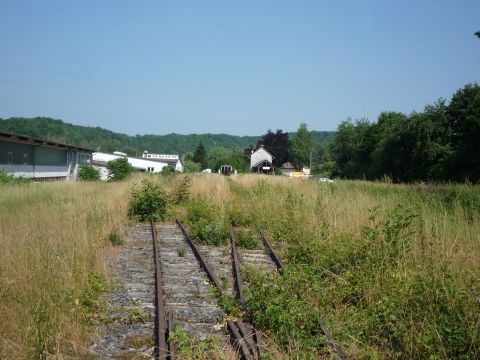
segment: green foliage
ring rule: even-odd
[[[109,236],[108,238],[112,245],[113,245],[117,246],[122,245],[125,243],[123,239],[117,232],[113,231],[112,231]]]
[[[186,216],[188,225],[190,237],[200,243],[214,245],[227,244],[230,234],[229,226],[220,218],[219,209],[211,203],[201,198],[195,198],[187,204],[187,212]]]
[[[190,236],[200,244],[217,245],[222,245],[227,244],[230,234],[229,227],[225,223],[216,221],[218,222],[209,223],[204,219],[202,219],[197,222],[193,223],[189,226],[189,232]]]
[[[274,156],[273,163],[275,167],[281,167],[283,163],[289,161],[290,153],[290,142],[288,133],[284,133],[283,131],[279,129],[274,133],[269,129],[260,139],[257,144],[258,149],[262,144],[266,150]]]
[[[187,173],[196,173],[201,171],[201,165],[192,161],[186,160],[185,159],[183,166],[184,164],[184,172]]]
[[[128,211],[129,217],[138,221],[152,221],[163,220],[165,216],[168,204],[168,197],[167,195],[160,185],[149,180],[144,179],[140,185],[134,185],[131,194]]]
[[[255,230],[251,229],[237,229],[236,234],[236,246],[244,248],[253,250],[261,248],[261,243],[259,235]]]
[[[30,183],[30,180],[22,177],[17,177],[13,175],[7,174],[5,171],[1,170],[0,171],[0,184],[25,184]]]
[[[341,177],[375,179],[388,177],[397,182],[404,181],[431,180],[480,181],[480,160],[476,154],[480,153],[480,86],[476,84],[469,84],[454,94],[448,106],[442,98],[433,105],[427,105],[423,112],[407,115],[394,112],[382,112],[375,124],[365,120],[345,121],[338,126],[337,133],[329,149],[329,155],[336,164],[334,174]]]
[[[176,327],[174,333],[169,335],[169,340],[176,344],[178,351],[182,358],[196,360],[202,360],[206,358],[213,358],[216,352],[218,353],[221,348],[221,344],[220,344],[218,339],[214,338],[208,338],[202,342],[196,338],[189,336],[187,332],[179,327]]]
[[[230,165],[239,172],[244,172],[248,170],[248,165],[245,157],[242,152],[221,147],[215,146],[208,150],[207,155],[207,166],[211,169],[216,172],[221,166],[226,164]]]
[[[310,276],[300,271],[294,271],[288,270],[284,276],[280,277],[276,274],[266,274],[252,268],[246,274],[246,278],[251,285],[251,291],[247,292],[248,308],[257,327],[269,329],[279,343],[286,347],[294,345],[302,349],[302,359],[317,359],[322,348],[326,342],[321,330],[321,318],[319,310],[312,304],[306,301],[302,293],[307,278],[311,280]]]
[[[196,163],[200,164],[202,169],[204,169],[207,167],[206,150],[202,142],[200,142],[194,152],[193,157],[193,161]]]
[[[78,174],[79,179],[83,181],[95,181],[100,179],[100,171],[91,165],[84,165],[80,167]]]
[[[315,144],[312,138],[312,134],[307,128],[307,124],[301,123],[295,135],[292,140],[291,147],[291,154],[292,160],[296,168],[308,167],[310,163],[310,159],[312,159],[314,155],[315,151]]]
[[[178,184],[172,196],[173,203],[176,205],[184,204],[185,203],[189,200],[190,196],[191,181],[191,177],[187,175],[187,176],[182,177],[182,178]]]
[[[107,163],[107,168],[109,175],[110,179],[113,180],[117,181],[125,179],[133,170],[133,167],[129,164],[127,159],[125,158],[118,158]]]
[[[185,257],[186,255],[186,251],[187,251],[186,247],[182,246],[179,249],[178,247],[177,253],[179,257]]]
[[[163,168],[162,166],[161,175],[164,176],[169,176],[173,174],[173,170],[168,166],[164,166]]]

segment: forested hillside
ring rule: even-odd
[[[182,135],[178,134],[156,135],[151,134],[131,136],[125,134],[117,133],[98,127],[89,127],[70,124],[62,121],[44,117],[35,118],[18,118],[0,119],[0,131],[16,133],[70,144],[107,152],[122,151],[132,155],[140,155],[145,149],[150,152],[183,154],[194,151],[197,145],[202,142],[207,149],[215,146],[235,150],[242,150],[250,145],[255,145],[261,136],[238,136],[223,134],[196,134]],[[332,139],[334,132],[312,131],[312,139],[319,143],[325,143]]]

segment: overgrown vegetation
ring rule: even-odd
[[[129,175],[133,172],[133,167],[131,166],[126,158],[119,158],[108,162],[107,165],[108,175],[111,180],[118,181],[123,180]]]
[[[143,179],[141,184],[133,186],[129,203],[128,214],[130,218],[141,222],[163,220],[165,217],[169,200],[167,195],[160,184],[159,184],[147,179]]]
[[[274,244],[287,266],[282,276],[263,273],[257,269],[245,272],[249,314],[254,323],[265,332],[269,340],[282,347],[286,358],[316,359],[332,354],[320,326],[328,328],[351,358],[399,358],[403,359],[442,358],[476,358],[480,353],[479,331],[480,265],[480,213],[478,186],[470,185],[435,186],[422,184],[410,186],[363,182],[338,182],[331,184],[292,181],[287,179],[270,177],[241,176],[232,179],[194,177],[191,190],[193,197],[185,206],[184,219],[196,233],[195,226],[205,230],[206,224],[232,224],[266,231],[273,239]],[[255,230],[238,236],[243,247],[255,248]],[[208,235],[197,235],[197,241],[210,242]]]
[[[86,181],[95,181],[100,179],[100,171],[91,165],[84,165],[79,168],[78,176],[79,180]]]
[[[7,174],[5,171],[1,170],[0,171],[0,184],[24,184],[32,182],[28,179],[22,177],[18,177],[13,175]]]
[[[101,317],[103,293],[107,287],[103,249],[109,245],[108,237],[114,228],[119,233],[123,232],[126,215],[128,184],[123,182],[108,184],[90,182],[66,183],[39,183],[31,186],[0,185],[0,293],[0,359],[86,358],[88,345],[95,321]]]

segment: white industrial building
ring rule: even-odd
[[[114,152],[113,154],[100,152],[94,152],[92,158],[93,156],[93,165],[100,169],[101,175],[102,180],[108,180],[108,173],[105,168],[108,162],[114,160],[121,158],[126,158],[130,165],[137,170],[144,172],[148,172],[157,173],[161,172],[164,167],[170,165],[166,162],[161,161],[163,162],[143,158],[133,157],[126,156],[126,154],[118,152]]]
[[[161,154],[149,153],[148,151],[144,151],[142,157],[145,159],[149,159],[154,161],[158,161],[167,163],[168,165],[172,167],[172,169],[178,172],[182,172],[184,171],[184,167],[179,155],[171,154]]]

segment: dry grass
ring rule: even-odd
[[[19,359],[66,355],[77,357],[84,352],[85,337],[84,316],[81,299],[91,274],[106,276],[106,268],[102,250],[108,245],[108,235],[114,230],[121,233],[124,227],[128,197],[128,183],[44,183],[22,186],[0,186],[0,304],[0,358]]]

